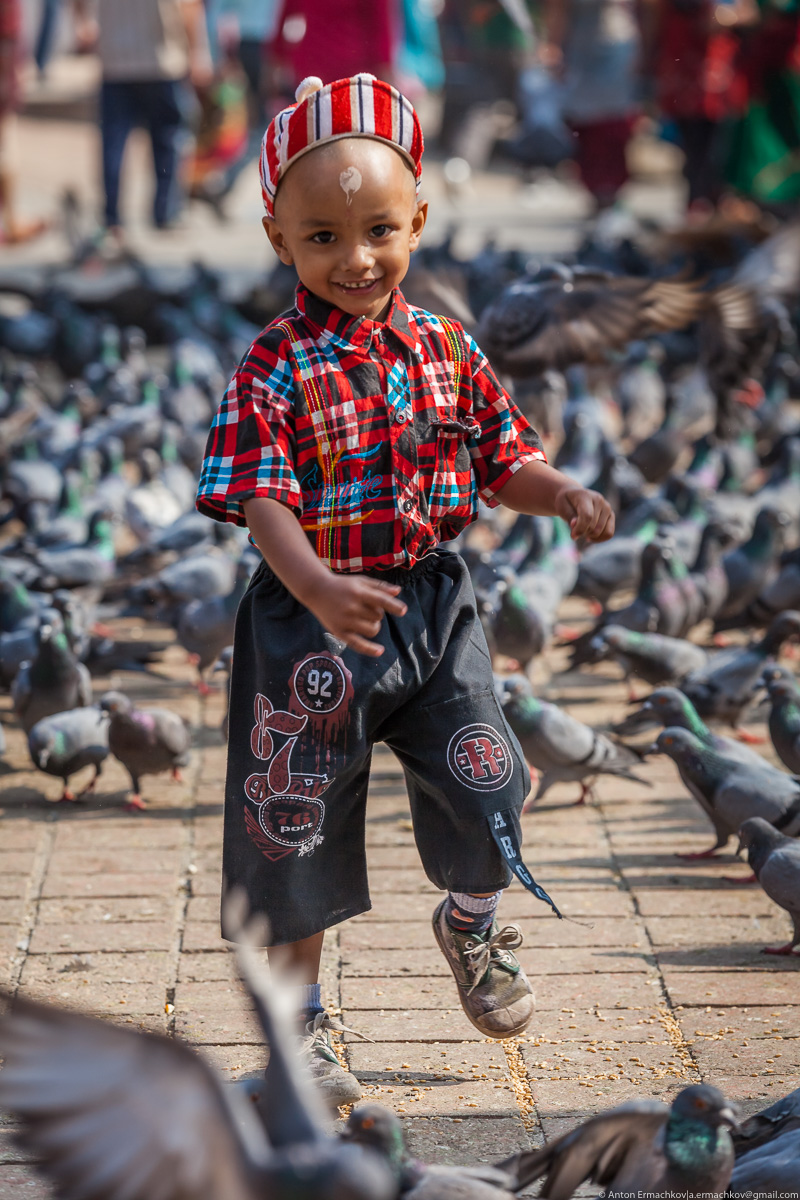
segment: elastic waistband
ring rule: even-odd
[[[453,552],[436,548],[410,567],[394,567],[386,569],[366,569],[359,573],[392,585],[402,585],[407,584],[427,575],[441,567],[444,561],[451,560],[454,556]]]

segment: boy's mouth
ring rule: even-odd
[[[366,294],[375,288],[380,282],[380,278],[372,278],[372,279],[350,282],[334,281],[335,285],[340,288],[349,293]]]

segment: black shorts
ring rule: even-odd
[[[371,658],[344,647],[292,596],[263,561],[256,570],[237,614],[232,668],[223,855],[224,888],[245,887],[252,911],[268,917],[272,945],[300,940],[370,908],[365,851],[365,812],[372,746],[382,741],[395,753],[405,773],[417,846],[427,877],[440,889],[488,893],[508,886],[512,875],[502,849],[519,846],[519,812],[531,784],[523,755],[495,697],[491,662],[466,566],[457,554],[439,549],[409,570],[382,572],[379,578],[401,585],[400,597],[409,608],[403,618],[385,614],[377,640],[386,648],[380,658]],[[492,832],[499,823],[512,838]]]

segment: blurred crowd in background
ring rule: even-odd
[[[22,0],[0,0],[0,237],[13,243],[37,236],[43,223],[25,221],[16,210],[15,113],[23,99],[19,71],[26,56],[34,56],[38,72],[45,75],[57,37],[73,53],[98,54],[102,72],[98,113],[105,206],[101,218],[110,238],[124,241],[119,191],[123,153],[131,129],[144,126],[151,138],[155,175],[152,222],[168,230],[189,198],[199,198],[224,213],[224,200],[244,166],[256,157],[263,128],[275,110],[290,102],[299,80],[314,74],[326,81],[364,70],[390,80],[410,96],[424,117],[429,151],[445,160],[445,176],[456,186],[476,171],[513,163],[522,172],[577,172],[599,210],[614,204],[628,177],[629,142],[644,127],[683,150],[687,212],[700,221],[719,210],[737,213],[758,207],[789,212],[800,197],[800,0],[204,0],[40,0],[34,37],[23,39]]]

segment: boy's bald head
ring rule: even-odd
[[[404,155],[387,143],[373,138],[356,136],[323,143],[309,151],[291,165],[279,184],[275,200],[275,218],[278,222],[289,205],[294,205],[299,195],[307,196],[310,189],[324,204],[324,194],[329,192],[332,200],[338,200],[342,194],[351,202],[366,178],[385,191],[387,195],[407,197],[409,206],[415,208],[417,203],[415,174],[411,165]]]

